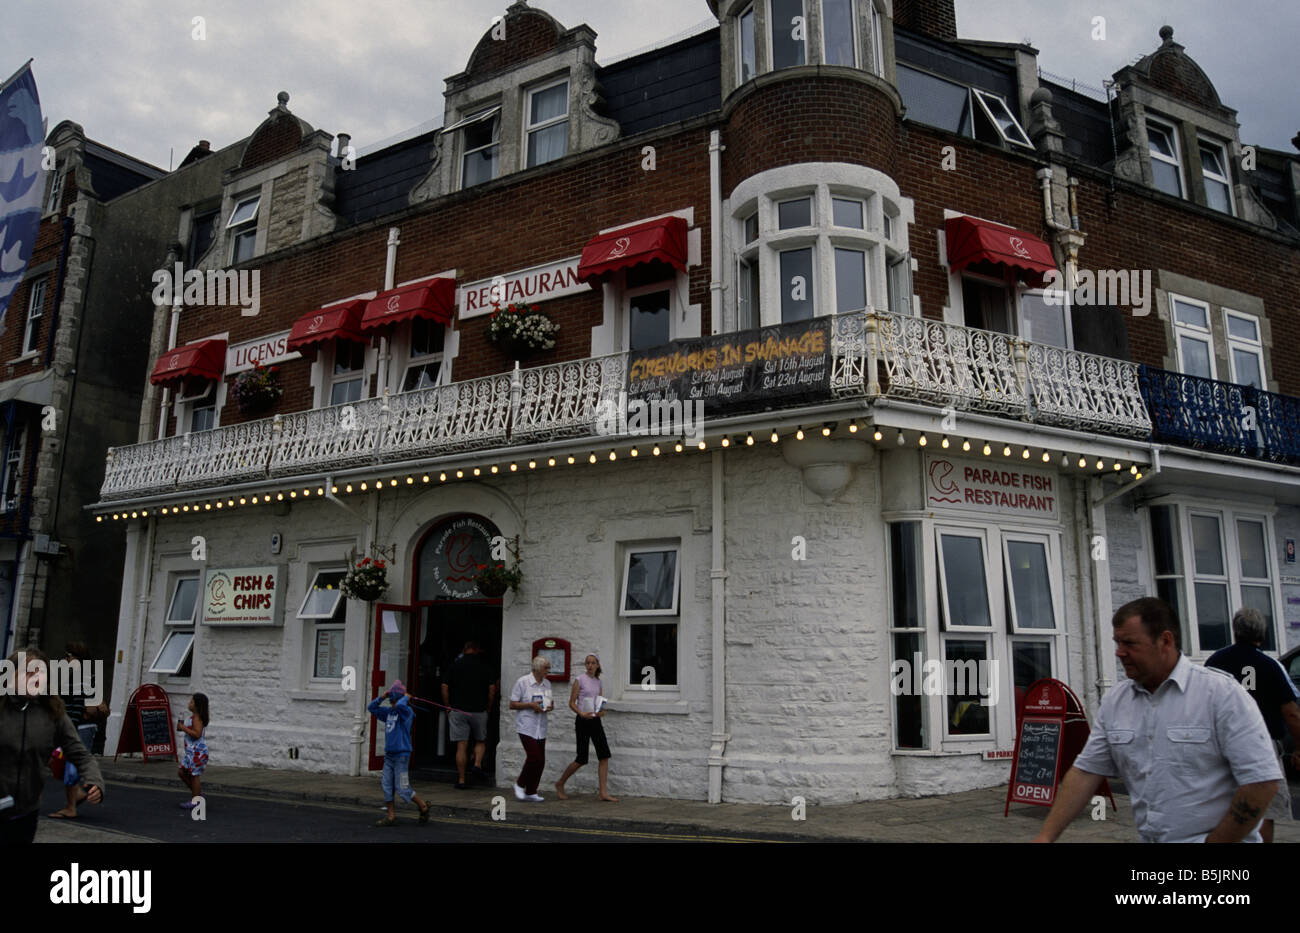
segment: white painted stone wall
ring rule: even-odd
[[[432,523],[468,511],[492,520],[509,539],[520,534],[524,575],[521,590],[504,601],[502,691],[529,669],[531,643],[547,635],[571,640],[575,670],[589,651],[601,656],[612,709],[604,723],[612,746],[611,789],[617,794],[706,799],[711,732],[711,456],[691,452],[654,458],[643,448],[641,457],[485,477],[479,482],[401,486],[378,496],[376,541],[396,548],[387,600],[409,600],[414,547]],[[893,752],[885,511],[908,507],[893,486],[882,496],[879,466],[869,462],[829,508],[804,486],[799,470],[786,463],[778,446],[762,443],[725,453],[727,733],[723,800],[787,804],[797,794],[816,804],[941,793],[1005,783],[1010,763],[979,758],[990,742],[964,754],[898,754]],[[213,568],[286,563],[285,621],[273,629],[199,627],[192,679],[145,675],[168,688],[178,712],[196,689],[210,696],[212,763],[347,773],[358,723],[366,727],[372,629],[362,604],[349,603],[345,663],[358,669],[356,693],[310,684],[311,626],[295,617],[315,568],[341,564],[349,548],[365,545],[374,494],[344,496],[354,514],[328,502],[297,500],[284,515],[264,505],[157,521],[144,643],[126,663],[128,681],[137,684],[165,637],[163,622],[176,574],[199,569],[191,558],[192,536],[202,533]],[[627,623],[617,612],[626,546],[667,541],[681,544],[678,688],[641,689],[640,672],[627,671]],[[1061,490],[1068,682],[1082,682],[1084,644],[1072,484],[1063,477]],[[573,755],[573,719],[567,708],[568,685],[559,683],[550,728],[543,796]],[[524,758],[503,700],[497,784],[508,791]],[[580,794],[595,790],[595,761],[569,785]],[[900,463],[899,473],[919,490],[918,460]],[[795,534],[807,540],[807,561],[791,559]],[[280,556],[269,554],[271,534],[285,538]],[[999,735],[997,746],[1010,748],[1014,737]]]

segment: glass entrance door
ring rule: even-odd
[[[385,687],[400,678],[412,693],[412,683],[415,672],[412,662],[412,619],[415,609],[410,606],[380,603],[375,605],[375,642],[369,699],[373,699]],[[370,716],[370,771],[383,768],[384,743],[384,727],[376,717]]]

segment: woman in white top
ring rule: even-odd
[[[527,757],[514,788],[517,799],[539,802],[544,799],[537,792],[545,765],[545,742],[547,730],[547,711],[553,708],[552,689],[548,677],[550,662],[541,655],[532,660],[532,673],[519,678],[512,689],[510,697],[510,709],[517,710],[516,728]]]

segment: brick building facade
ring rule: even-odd
[[[255,315],[227,303],[158,303],[139,443],[110,450],[97,520],[127,526],[114,710],[142,680],[212,698],[214,761],[356,773],[378,766],[365,700],[397,676],[430,698],[466,638],[482,640],[508,687],[538,650],[602,657],[617,787],[629,793],[717,800],[833,802],[964,789],[1003,782],[1019,699],[1040,675],[1070,682],[1091,709],[1116,676],[1108,621],[1114,605],[1156,591],[1179,605],[1186,652],[1200,660],[1223,641],[1231,608],[1257,604],[1273,621],[1273,651],[1298,640],[1282,609],[1295,586],[1283,554],[1300,531],[1296,477],[1300,374],[1283,347],[1300,260],[1300,172],[1295,155],[1242,146],[1234,116],[1167,29],[1153,55],[1119,72],[1106,100],[1040,80],[1031,47],[959,40],[951,1],[710,2],[719,26],[604,66],[595,62],[595,34],[517,1],[447,82],[444,125],[360,154],[290,113],[286,93],[216,178],[168,220],[182,243],[207,230],[185,267],[259,283]],[[679,389],[740,380],[708,400],[702,437],[651,438],[601,430],[601,417],[655,367],[687,374]],[[554,347],[523,360],[489,340],[490,294],[536,302],[559,328]],[[970,664],[983,680],[918,694],[892,673],[922,660]],[[386,560],[388,589],[374,602],[340,598],[340,577],[361,556]],[[524,571],[519,591],[488,599],[471,581],[496,546]],[[446,718],[432,711],[417,720],[415,766],[447,768]],[[253,359],[275,367],[281,395],[260,407],[235,399]],[[504,711],[492,763],[503,786],[523,759]],[[549,777],[568,760],[568,714],[552,715]],[[733,346],[762,358],[726,369],[702,361]],[[788,364],[813,386],[800,394],[778,391]],[[1119,273],[1145,295],[1091,288]]]

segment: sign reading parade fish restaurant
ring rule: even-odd
[[[706,414],[758,411],[799,401],[813,402],[828,399],[831,364],[829,319],[822,318],[727,334],[681,340],[628,354],[627,396],[630,401],[702,402]]]
[[[1007,462],[950,459],[945,457],[929,456],[926,460],[926,486],[927,508],[963,509],[1049,519],[1057,519],[1059,507],[1055,474]]]
[[[206,624],[241,625],[276,625],[280,619],[281,595],[284,567],[273,566],[252,568],[208,569],[204,580],[202,614],[202,622]]]

